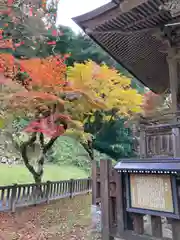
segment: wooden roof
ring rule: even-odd
[[[157,159],[147,158],[148,159],[145,158],[141,159],[121,159],[120,162],[117,163],[114,168],[117,170],[121,170],[122,172],[126,172],[145,173],[146,169],[147,170],[151,171],[147,173],[162,173],[161,171],[170,171],[171,173],[175,173],[180,172],[180,159],[178,158],[161,158],[161,160]]]
[[[73,18],[74,21],[98,44],[133,75],[144,84],[156,92],[161,93],[169,88],[169,74],[167,60],[167,52],[163,50],[167,49],[167,41],[162,41],[162,39],[157,37],[157,33],[160,34],[163,29],[163,37],[166,36],[165,29],[166,24],[180,19],[179,17],[172,17],[169,11],[165,10],[161,7],[167,0],[116,0],[86,14]],[[177,31],[180,25],[171,27],[171,31],[174,35],[173,44],[180,42],[180,36]]]

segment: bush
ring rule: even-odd
[[[69,137],[63,136],[58,138],[53,147],[51,153],[49,153],[49,160],[54,163],[61,165],[65,165],[63,164],[69,165],[73,165],[81,168],[87,171],[89,170],[90,166],[90,160],[88,154],[80,144],[75,140]]]
[[[88,154],[85,150],[81,144],[72,138],[66,136],[62,136],[57,139],[52,149],[48,154],[48,159],[53,163],[55,163],[61,165],[71,165],[76,166],[88,172],[90,171],[91,167],[91,159],[90,159]],[[94,153],[95,159],[99,162],[100,159],[108,159],[110,158],[106,155],[101,153],[95,150]]]

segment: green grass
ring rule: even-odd
[[[22,165],[11,165],[11,166],[3,164],[0,164],[0,185],[9,185],[17,183],[30,183],[34,182],[32,176],[26,168]],[[67,180],[72,178],[76,179],[77,178],[84,178],[88,177],[86,172],[74,166],[69,166],[49,165],[45,165],[45,169],[43,179],[43,181],[54,181]]]

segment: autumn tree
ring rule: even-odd
[[[3,86],[1,93],[1,100],[3,104],[3,111],[1,115],[5,122],[9,121],[18,116],[21,116],[21,118],[28,117],[31,122],[22,130],[30,135],[27,140],[22,142],[19,147],[24,163],[33,176],[36,183],[41,182],[43,174],[43,168],[46,156],[46,154],[60,135],[64,134],[68,128],[72,129],[77,126],[78,131],[83,130],[77,119],[73,121],[67,110],[66,103],[67,101],[69,105],[69,98],[74,95],[78,95],[80,100],[90,102],[94,108],[99,108],[103,106],[98,99],[93,100],[80,86],[71,86],[66,78],[66,66],[65,61],[67,56],[62,57],[58,56],[55,56],[44,59],[40,59],[22,60],[14,62],[11,55],[0,55],[1,63],[1,71],[5,77],[1,77],[1,83]],[[29,148],[33,149],[34,146],[38,141],[40,148],[40,154],[37,160],[37,168],[33,166],[29,158],[28,153]],[[27,76],[24,78],[19,77],[19,74],[26,72]]]
[[[12,0],[7,0],[0,3],[0,53],[10,53],[17,58],[27,58],[38,57],[42,58],[47,57],[53,54],[53,50],[56,44],[59,33],[55,25],[56,21],[56,17],[57,7],[58,2],[56,0],[44,1],[38,0],[34,1]]]
[[[77,63],[72,67],[68,67],[68,79],[72,86],[76,88],[81,87],[88,95],[93,97],[93,99],[100,99],[104,103],[106,107],[104,112],[100,111],[100,112],[95,109],[92,109],[91,105],[84,104],[80,103],[78,97],[74,103],[73,114],[76,118],[85,124],[87,133],[92,135],[89,135],[89,142],[85,144],[83,143],[92,160],[93,158],[93,146],[97,137],[101,135],[104,130],[105,125],[110,125],[120,118],[128,119],[132,118],[134,115],[141,112],[142,95],[138,94],[136,90],[131,88],[131,79],[130,79],[123,75],[119,74],[117,70],[111,69],[106,65],[98,65],[92,61],[88,61],[85,63]],[[71,133],[73,137],[75,135],[77,139],[79,138],[81,142],[83,142],[79,135]]]

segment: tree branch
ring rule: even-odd
[[[41,150],[42,149],[44,148],[44,137],[43,133],[40,133],[40,137],[39,137]]]
[[[91,160],[94,160],[94,153],[92,145],[92,141],[88,141],[87,143],[80,142],[80,143],[86,151],[88,154]]]
[[[59,137],[54,138],[50,139],[48,143],[44,145],[43,152],[45,155],[47,152],[53,145],[57,139]]]
[[[38,162],[38,164],[41,170],[40,171],[40,172],[44,171],[42,169],[43,163],[44,165],[44,160],[45,160],[44,156],[53,145],[58,138],[59,136],[56,137],[51,139],[50,139],[48,143],[46,144],[44,144],[42,154]],[[66,121],[61,119],[61,123],[66,131],[67,128],[67,124]]]
[[[34,168],[29,162],[29,160],[27,154],[27,147],[32,145],[36,140],[36,133],[33,133],[31,138],[27,141],[23,143],[22,144],[20,147],[22,157],[25,164],[25,165],[32,174],[35,175],[37,174]]]

